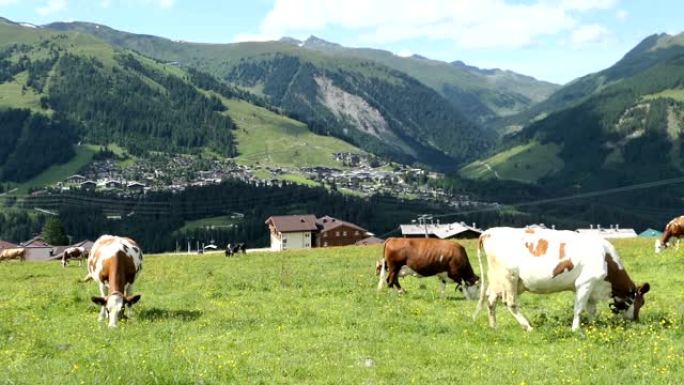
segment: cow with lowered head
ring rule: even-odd
[[[575,291],[572,331],[580,329],[580,315],[586,308],[590,320],[595,319],[597,302],[607,299],[612,299],[610,306],[614,313],[621,313],[625,319],[638,321],[640,308],[645,304],[644,296],[650,289],[648,282],[638,287],[629,277],[615,248],[607,240],[595,235],[580,234],[576,232],[529,228],[520,229],[499,227],[488,229],[479,237],[478,259],[483,272],[481,254],[485,253],[488,263],[487,272],[483,276],[480,298],[474,317],[478,314],[483,304],[487,301],[490,327],[496,327],[495,309],[498,298],[502,298],[508,309],[521,326],[528,331],[532,330],[530,323],[520,310],[518,299],[520,293],[526,291],[542,294],[564,291]]]
[[[85,280],[93,279],[98,282],[101,296],[93,296],[92,301],[102,307],[99,316],[100,322],[108,317],[109,327],[116,327],[119,320],[123,318],[126,306],[131,306],[140,300],[140,295],[131,295],[134,282],[142,267],[143,255],[141,250],[137,243],[129,238],[107,235],[103,235],[94,243],[88,258],[88,274]]]
[[[398,280],[399,276],[412,275],[424,277],[437,275],[442,283],[442,295],[444,292],[447,281],[455,282],[463,293],[466,299],[476,299],[479,282],[479,278],[474,272],[470,264],[465,248],[461,245],[451,241],[425,238],[388,238],[384,244],[383,260],[378,263],[380,279],[378,285],[378,289],[382,289],[386,281],[389,286],[403,292]]]
[[[659,253],[666,248],[670,246],[670,240],[672,239],[676,240],[677,249],[679,245],[679,239],[684,236],[684,216],[679,216],[669,221],[665,227],[663,234],[661,238],[655,241],[655,252]]]

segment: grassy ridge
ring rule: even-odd
[[[459,170],[460,175],[466,178],[479,180],[495,178],[509,180],[513,180],[525,183],[536,183],[540,178],[554,173],[563,168],[564,162],[558,155],[561,148],[558,144],[551,143],[541,144],[535,141],[516,146],[486,159],[473,162]]]
[[[42,187],[55,184],[78,172],[82,168],[91,162],[96,151],[94,146],[84,145],[75,148],[75,156],[69,161],[63,164],[54,165],[48,168],[44,171],[29,180],[18,185],[16,193],[20,195],[28,194],[30,188]]]
[[[0,263],[0,357],[6,370],[0,371],[0,382],[23,384],[54,383],[122,384],[126,383],[201,384],[240,383],[430,384],[459,383],[502,384],[614,384],[617,379],[628,384],[672,384],[684,377],[683,291],[684,266],[676,252],[653,256],[651,240],[633,240],[616,243],[631,276],[640,282],[647,280],[653,285],[639,323],[626,324],[611,315],[605,303],[600,305],[597,323],[584,327],[584,334],[571,334],[572,293],[541,296],[524,293],[521,303],[536,330],[525,334],[508,313],[499,306],[499,330],[489,330],[485,314],[473,323],[470,316],[476,304],[451,291],[446,300],[439,299],[437,279],[404,278],[408,293],[402,297],[390,292],[376,293],[373,263],[381,251],[379,247],[361,247],[251,255],[228,259],[218,254],[199,256],[148,256],[135,291],[144,294],[134,317],[116,331],[96,322],[97,311],[88,298],[97,294],[96,285],[79,283],[85,267],[62,268],[56,263]],[[474,242],[466,243],[474,261]]]
[[[239,155],[236,160],[242,164],[269,166],[274,167],[288,167],[323,166],[340,168],[341,164],[332,158],[332,153],[341,152],[364,153],[358,148],[339,139],[315,134],[310,131],[305,124],[274,113],[264,108],[258,107],[243,101],[223,98],[223,102],[228,108],[228,114],[238,127],[234,133],[236,138]]]

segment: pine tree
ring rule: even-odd
[[[42,229],[42,236],[45,241],[49,244],[57,246],[67,245],[69,242],[65,230],[64,226],[59,218],[55,217],[49,217],[45,223]]]

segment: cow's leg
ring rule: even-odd
[[[576,296],[575,300],[573,320],[572,325],[572,331],[578,331],[580,328],[580,319],[581,313],[586,307],[590,297],[594,285],[590,282],[589,282],[578,285],[576,288]]]
[[[498,299],[498,294],[492,290],[488,290],[488,299],[487,297],[488,312],[489,324],[491,328],[497,328],[496,315],[496,306]]]
[[[107,311],[105,306],[101,306],[101,309],[98,317],[98,321],[102,321],[106,319],[107,319]],[[106,291],[106,286],[104,282],[99,282],[99,287],[100,293],[103,298],[106,298],[106,296],[105,289]]]
[[[504,300],[506,304],[509,311],[520,325],[527,331],[532,331],[532,327],[527,319],[522,313],[519,306],[518,301],[518,277],[514,276],[506,280],[506,289],[504,292]]]
[[[441,299],[445,299],[446,295],[447,278],[446,277],[442,275],[438,275],[438,279],[439,279],[441,283],[440,288],[441,291],[440,296]]]
[[[381,268],[379,276],[379,280],[377,290],[382,290],[384,287],[386,282],[387,276],[386,262],[385,262],[383,258]]]
[[[507,305],[508,310],[514,317],[519,324],[527,331],[532,331],[532,327],[527,319],[520,310],[519,306],[516,302],[510,301]]]
[[[388,284],[391,289],[393,287],[401,294],[405,293],[401,287],[398,280],[400,271],[402,266],[395,264],[390,264],[388,261],[388,268],[389,272],[387,280]]]

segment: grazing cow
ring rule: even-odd
[[[510,312],[524,329],[530,331],[532,327],[520,310],[518,303],[518,295],[526,290],[535,293],[549,293],[572,290],[576,292],[572,330],[580,329],[580,315],[586,306],[591,321],[595,318],[597,301],[612,298],[610,306],[614,313],[622,313],[625,319],[638,321],[639,311],[644,304],[644,295],[651,289],[648,283],[637,287],[626,272],[615,248],[606,240],[597,236],[545,229],[492,228],[484,232],[479,238],[478,259],[482,270],[482,251],[486,255],[488,263],[487,278],[490,284],[481,286],[480,299],[474,317],[478,314],[487,296],[490,327],[496,327],[495,309],[497,300],[500,296]]]
[[[108,317],[109,321],[109,327],[116,327],[119,320],[124,317],[125,305],[132,306],[140,299],[141,295],[131,295],[133,284],[142,267],[143,255],[137,243],[128,238],[108,235],[103,235],[94,243],[88,258],[88,274],[84,280],[95,279],[99,283],[100,297],[94,296],[90,299],[95,303],[102,306],[99,316],[100,322]],[[108,286],[108,295],[105,295],[105,290]]]
[[[684,216],[680,216],[672,219],[665,227],[664,232],[661,238],[655,241],[655,252],[658,253],[662,251],[669,246],[669,242],[671,238],[675,238],[677,241],[677,248],[679,244],[679,238],[684,236]]]
[[[65,249],[62,254],[61,264],[65,267],[68,263],[68,261],[74,259],[78,260],[79,266],[81,266],[81,261],[87,257],[87,253],[85,248],[81,246],[76,247],[70,247]]]
[[[385,277],[389,287],[393,287],[403,293],[398,278],[408,274],[425,277],[437,275],[442,282],[442,293],[444,293],[447,279],[456,283],[458,288],[462,291],[466,299],[475,299],[477,294],[479,278],[473,271],[468,259],[466,251],[462,245],[451,241],[423,238],[388,238],[384,244],[383,260],[380,264],[380,277],[378,285],[378,291],[384,287]]]
[[[246,247],[245,243],[241,242],[233,246],[230,242],[228,244],[225,251],[225,256],[232,256],[237,253],[241,252],[242,254],[246,254]]]
[[[16,259],[21,261],[25,261],[26,249],[24,248],[16,248],[12,249],[6,249],[1,251],[0,254],[0,261]]]

